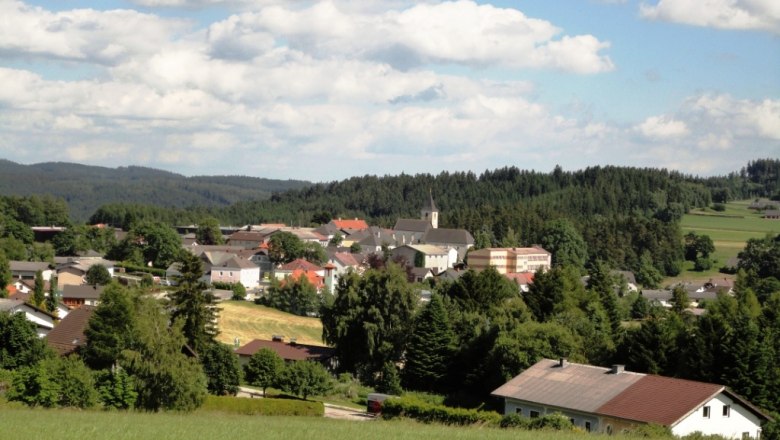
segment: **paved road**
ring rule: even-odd
[[[325,403],[324,417],[346,420],[363,421],[373,420],[374,416],[370,415],[366,412],[352,408]],[[239,392],[237,393],[237,397],[250,398],[263,398],[262,392],[246,387],[239,387]]]

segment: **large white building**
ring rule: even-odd
[[[706,435],[715,434],[730,438],[760,438],[762,424],[769,418],[744,399],[722,385],[630,372],[618,365],[608,368],[544,359],[492,392],[493,396],[504,398],[504,414],[518,414],[531,418],[554,413],[560,413],[571,419],[575,425],[587,431],[611,434],[630,429],[642,424],[657,424],[669,427],[674,435],[683,436],[698,431]]]
[[[478,270],[483,270],[493,265],[500,274],[531,272],[534,273],[541,270],[549,270],[551,266],[551,253],[541,247],[535,246],[536,247],[514,248],[485,248],[468,252],[468,263],[469,267]]]

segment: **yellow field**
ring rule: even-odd
[[[234,344],[235,338],[239,338],[240,345],[242,345],[254,339],[270,339],[274,335],[283,335],[286,341],[295,337],[300,344],[324,345],[322,341],[322,322],[317,318],[302,317],[282,312],[268,307],[257,305],[247,301],[225,301],[218,304],[221,310],[218,321],[220,333],[217,339],[226,344]]]

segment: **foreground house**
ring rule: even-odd
[[[698,431],[707,434],[715,434],[730,438],[760,438],[762,423],[770,419],[751,404],[722,385],[630,372],[618,365],[608,368],[544,359],[492,392],[492,395],[504,399],[504,414],[517,414],[532,418],[547,414],[561,413],[572,420],[573,424],[585,430],[610,434],[645,424],[659,424],[670,428],[675,435],[682,436]]]
[[[104,287],[99,285],[95,286],[91,285],[63,285],[61,302],[72,309],[78,308],[85,305],[90,306],[97,306]]]

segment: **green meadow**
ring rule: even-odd
[[[718,269],[726,264],[729,259],[737,256],[750,238],[760,238],[769,233],[775,234],[780,233],[780,220],[762,219],[760,213],[747,208],[752,201],[749,200],[728,203],[724,211],[718,212],[709,208],[692,210],[684,216],[681,223],[683,234],[691,232],[708,235],[713,240],[716,250],[712,257],[715,261],[712,270],[701,272],[693,271],[693,262],[685,262],[684,270],[679,276],[667,282],[683,279],[707,279],[718,275]]]
[[[139,413],[29,409],[5,409],[0,412],[0,438],[19,440],[124,440],[162,439],[169,440],[249,439],[261,438],[265,440],[332,439],[410,439],[423,438],[427,440],[555,440],[584,440],[603,437],[589,434],[515,430],[483,427],[462,427],[422,424],[410,421],[351,421],[309,417],[245,416],[198,411],[188,414],[164,413]]]

